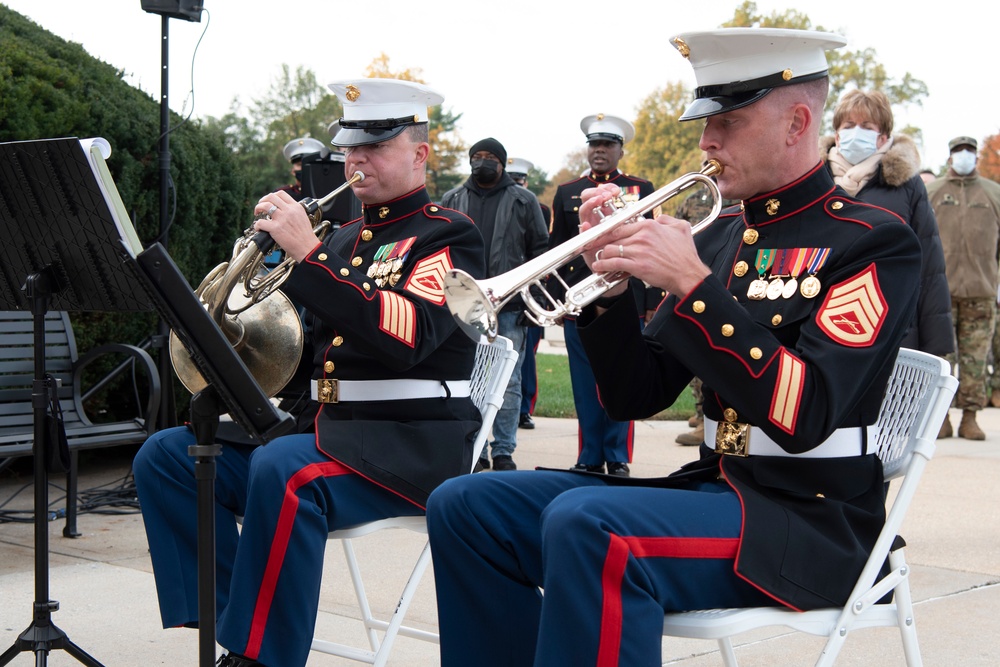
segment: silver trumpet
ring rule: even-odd
[[[697,234],[715,221],[721,211],[722,197],[712,176],[722,173],[723,166],[713,158],[700,171],[686,174],[639,200],[618,209],[593,227],[581,232],[577,236],[516,268],[490,279],[476,280],[463,270],[453,269],[446,274],[444,280],[445,297],[449,308],[463,330],[476,341],[484,334],[491,341],[496,337],[498,329],[498,313],[509,300],[520,294],[525,304],[528,318],[541,327],[555,324],[564,317],[578,315],[585,307],[624,279],[626,274],[619,272],[590,275],[571,287],[558,275],[558,269],[581,254],[588,245],[621,225],[633,222],[670,199],[698,184],[707,187],[714,201],[712,211],[692,227],[692,234]],[[553,297],[542,282],[548,275],[558,280],[565,290],[565,299],[561,301]],[[532,292],[533,286],[541,296],[537,298]]]

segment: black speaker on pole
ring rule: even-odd
[[[204,4],[202,0],[141,0],[141,8],[147,12],[161,15],[170,18],[182,19],[193,22],[200,22],[202,9],[204,8]]]

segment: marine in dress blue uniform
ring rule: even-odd
[[[631,291],[614,290],[583,312],[577,323],[609,413],[619,419],[641,419],[669,406],[696,373],[704,382],[707,441],[699,459],[663,479],[626,479],[584,472],[538,471],[450,480],[433,493],[428,504],[428,523],[435,568],[443,667],[465,665],[472,654],[480,666],[659,665],[664,611],[777,604],[799,610],[843,604],[884,522],[882,463],[865,449],[900,342],[915,310],[921,251],[914,233],[895,216],[847,197],[821,165],[816,144],[826,69],[824,50],[846,44],[837,34],[767,29],[732,29],[679,35],[672,43],[691,60],[700,86],[683,119],[708,118],[701,142],[710,157],[765,135],[769,142],[742,162],[734,152],[732,181],[720,175],[721,193],[743,199],[692,242],[688,222],[670,218],[630,225],[606,245],[610,260],[597,259],[594,270],[648,269],[659,259],[672,261],[675,272],[699,266],[689,280],[661,281],[671,294],[642,332],[633,324],[636,305]],[[680,249],[647,251],[641,246],[668,236],[695,246],[700,264]],[[506,646],[479,651],[478,627],[504,627]],[[781,160],[795,164],[776,179],[758,170],[788,138]],[[758,131],[780,114],[784,121],[776,133]],[[739,112],[775,91],[798,82],[753,109]],[[599,192],[588,200],[586,210],[609,195]]]
[[[255,448],[227,444],[219,457],[216,489],[218,642],[232,652],[221,659],[226,666],[300,667],[305,664],[315,623],[325,547],[329,531],[384,517],[421,514],[429,492],[444,480],[472,469],[472,442],[482,420],[468,393],[476,345],[459,331],[445,304],[441,278],[452,267],[484,275],[482,236],[465,216],[434,206],[423,187],[422,164],[412,177],[392,186],[402,190],[375,202],[362,193],[363,217],[341,227],[301,259],[283,288],[307,309],[311,324],[312,402],[299,417],[301,432]],[[136,456],[135,471],[164,627],[190,626],[197,623],[196,490],[187,446],[195,441],[188,428],[158,432]],[[330,84],[346,109],[335,144],[357,152],[404,144],[409,165],[427,144],[399,134],[427,119],[427,107],[441,103],[441,96],[420,84],[391,80],[366,79]],[[282,206],[304,214],[295,202],[276,193],[262,199],[257,211],[271,211],[277,225]],[[368,176],[380,187],[390,180],[377,163]],[[244,516],[241,533],[237,531],[236,516]]]
[[[524,358],[521,365],[521,399],[519,421],[519,428],[534,429],[535,425],[532,418],[538,393],[537,371],[535,357],[543,332],[542,327],[532,324],[529,319],[526,328]],[[527,187],[527,175],[534,167],[533,163],[523,158],[508,157],[507,172],[515,182],[522,186]],[[539,202],[543,218],[551,235],[552,216],[550,207]]]
[[[309,137],[302,137],[290,141],[284,146],[282,151],[285,158],[291,165],[291,171],[295,179],[294,183],[283,186],[278,190],[287,192],[294,199],[300,202],[306,195],[302,190],[300,177],[303,159],[307,156],[317,154],[322,158],[329,154],[329,148],[317,139]]]
[[[634,441],[634,424],[630,421],[616,421],[609,417],[603,405],[590,364],[580,342],[574,317],[566,317],[563,322],[564,338],[566,342],[575,407],[579,426],[577,466],[594,471],[603,471],[606,461],[616,473],[627,475]],[[581,192],[607,182],[619,186],[621,200],[626,203],[634,202],[655,191],[650,181],[621,172],[617,167],[618,159],[612,158],[608,169],[593,161],[595,153],[593,147],[587,152],[592,167],[584,176],[558,186],[552,205],[552,229],[550,235],[550,248],[554,248],[579,235]],[[589,143],[611,142],[618,151],[634,137],[634,128],[628,120],[601,113],[582,118],[581,128]],[[559,275],[567,285],[572,286],[587,277],[591,273],[581,256],[559,268]],[[637,294],[636,302],[645,303],[645,286],[634,278],[630,283]],[[549,280],[548,284],[556,298],[562,298],[562,286],[555,280]],[[644,306],[636,311],[636,327],[640,326],[640,319],[648,308]]]

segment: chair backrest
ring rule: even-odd
[[[477,345],[473,372],[471,378],[471,398],[482,414],[482,426],[474,443],[473,456],[473,466],[477,462],[490,432],[494,419],[502,404],[505,391],[517,359],[517,353],[513,348],[512,341],[502,336],[498,336],[491,342],[483,336]]]
[[[944,359],[930,354],[906,348],[900,348],[884,397],[876,427],[874,450],[882,461],[885,480],[904,477],[889,511],[884,525],[849,599],[855,600],[871,588],[896,539],[925,467],[936,449],[936,437],[959,383],[951,373],[951,367]],[[879,599],[886,591],[881,591],[872,601]]]
[[[0,315],[0,435],[0,442],[17,441],[33,434],[34,410],[32,399],[34,376],[34,315],[29,311],[2,311]],[[73,385],[73,367],[77,359],[76,345],[68,314],[60,311],[50,311],[45,314],[45,370],[60,382],[58,391],[64,422],[72,426],[81,422]]]
[[[931,459],[938,430],[946,414],[958,382],[951,374],[950,365],[943,359],[934,355],[901,347],[885,392],[877,423],[874,443],[869,443],[869,451],[877,454],[881,460],[886,480],[894,479],[905,473],[917,448],[925,459]]]

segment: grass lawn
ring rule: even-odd
[[[564,355],[536,354],[539,389],[534,415],[545,417],[576,418],[569,372],[568,357]],[[651,419],[674,420],[687,420],[694,412],[694,401],[690,390],[684,390],[671,407],[652,417]]]

